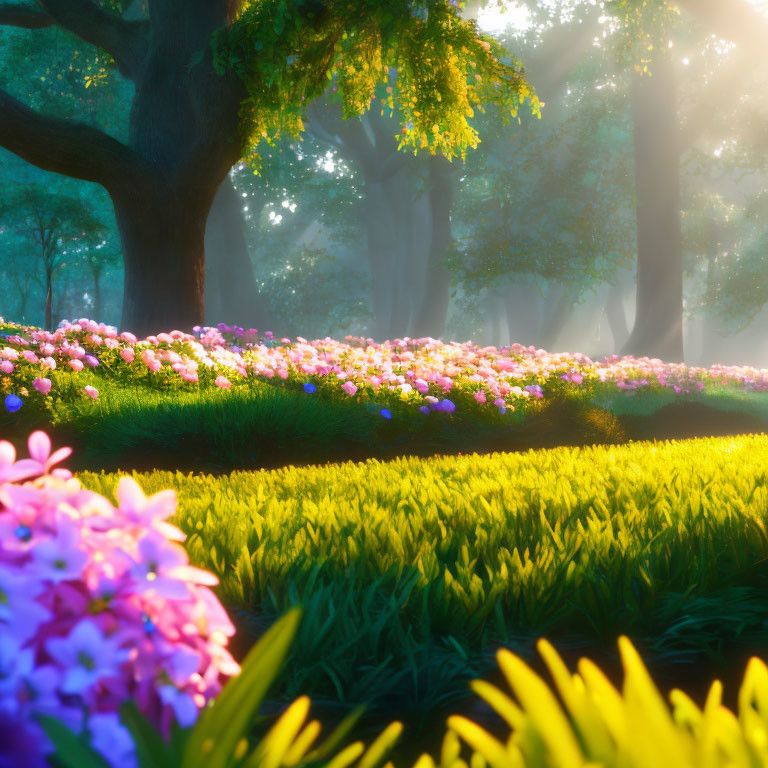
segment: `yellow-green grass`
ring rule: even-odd
[[[768,436],[747,436],[589,448],[562,448],[524,453],[365,462],[231,474],[217,477],[161,472],[135,475],[148,494],[173,486],[179,493],[178,525],[188,534],[187,547],[193,560],[221,576],[220,594],[230,604],[270,618],[294,603],[303,603],[307,612],[293,653],[306,667],[293,669],[297,691],[310,685],[353,699],[364,669],[380,683],[404,664],[415,673],[426,643],[447,680],[461,675],[450,666],[448,648],[469,657],[523,637],[577,635],[610,647],[622,632],[663,653],[712,650],[726,637],[767,635],[768,603],[764,598],[767,578]],[[118,476],[85,474],[79,475],[85,486],[110,495]]]

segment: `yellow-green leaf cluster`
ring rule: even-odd
[[[215,60],[220,71],[233,70],[242,80],[248,95],[243,104],[242,123],[245,140],[256,156],[261,139],[272,141],[283,132],[296,137],[303,129],[302,117],[308,104],[330,88],[342,102],[344,115],[349,119],[366,111],[377,97],[402,117],[401,147],[439,152],[450,159],[477,145],[479,135],[469,122],[475,110],[490,102],[499,106],[504,118],[516,117],[520,106],[527,101],[536,115],[540,106],[519,62],[508,57],[502,48],[480,35],[475,22],[462,19],[451,0],[255,0],[244,5],[236,21],[217,36],[215,43]]]
[[[650,630],[650,620],[661,615],[668,594],[685,594],[692,599],[708,596],[764,560],[768,541],[765,525],[768,437],[753,436],[576,449],[567,448],[512,454],[415,459],[235,473],[217,478],[157,472],[136,477],[148,492],[174,487],[180,492],[177,522],[188,534],[187,547],[193,560],[219,574],[225,599],[253,607],[270,600],[280,603],[311,596],[320,583],[362,591],[374,585],[391,595],[409,589],[403,616],[428,616],[432,626],[448,633],[460,622],[465,637],[476,639],[491,628],[503,635],[515,628],[569,630],[587,632]],[[85,485],[108,495],[115,488],[116,475],[82,475]]]

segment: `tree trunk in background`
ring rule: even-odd
[[[606,315],[613,338],[614,343],[613,346],[616,352],[621,349],[626,342],[629,336],[629,330],[623,302],[623,292],[620,284],[612,284],[608,293],[605,308]]]
[[[266,318],[251,260],[248,252],[241,198],[234,187],[231,179],[228,175],[219,188],[212,204],[205,229],[205,322],[210,325],[221,322],[246,328],[253,327],[263,329]]]
[[[573,313],[575,306],[574,298],[570,291],[565,288],[558,288],[559,296],[556,300],[552,312],[546,317],[546,321],[541,330],[539,337],[537,346],[548,351],[554,351],[554,347],[566,323]],[[547,299],[549,304],[551,300],[548,294]]]
[[[636,316],[632,332],[623,349],[625,354],[658,358],[671,362],[681,362],[683,358],[682,302],[683,298],[683,267],[679,168],[680,160],[676,83],[672,60],[665,55],[652,63],[652,76],[633,75],[632,102],[635,137],[635,159],[638,243]]]
[[[723,336],[712,312],[705,309],[702,321],[702,347],[699,365],[707,367],[717,363],[719,355],[716,344],[723,341]],[[706,274],[706,291],[708,296],[713,295],[717,279],[717,266],[716,259],[718,251],[718,226],[711,221],[706,258],[707,269]]]
[[[102,320],[102,301],[101,278],[101,271],[98,269],[94,269],[92,274],[93,278],[93,309],[94,319],[100,323]]]
[[[409,334],[415,298],[413,282],[410,278],[411,268],[414,255],[412,248],[411,230],[413,222],[412,211],[415,194],[412,165],[408,164],[387,179],[385,186],[394,213],[393,228],[389,235],[393,242],[393,290],[390,320],[387,335],[387,339],[402,338]]]
[[[46,270],[46,297],[45,308],[44,327],[46,331],[52,331],[52,273],[50,270]]]
[[[372,297],[374,320],[373,336],[378,339],[387,338],[392,325],[395,300],[396,280],[397,244],[393,242],[392,233],[395,226],[395,214],[391,200],[387,193],[384,182],[366,180],[365,217],[367,236],[367,254],[372,280]]]
[[[505,292],[505,303],[510,342],[528,346],[535,344],[538,340],[538,330],[541,323],[541,296],[536,286],[521,282],[514,282]]]
[[[417,337],[430,336],[439,339],[444,335],[450,297],[450,274],[445,259],[452,243],[451,212],[458,182],[457,170],[443,156],[431,156],[429,160],[429,196],[431,216],[431,240],[427,265],[427,272],[424,296],[413,326],[413,335]]]

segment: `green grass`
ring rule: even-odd
[[[608,392],[570,389],[554,390],[545,400],[528,403],[525,411],[500,415],[495,408],[424,416],[412,408],[393,409],[392,420],[381,418],[378,405],[358,403],[355,399],[329,399],[266,382],[252,381],[248,388],[188,390],[176,388],[164,390],[87,371],[77,375],[53,371],[55,398],[32,401],[15,417],[0,417],[2,436],[21,444],[31,429],[53,427],[56,442],[71,445],[75,450],[71,466],[76,469],[175,469],[216,472],[264,467],[415,455],[522,450],[533,447],[619,443],[634,438],[706,435],[713,416],[738,423],[737,431],[756,431],[768,428],[768,393],[730,390],[678,396],[669,391]],[[691,417],[672,435],[666,433],[668,418],[652,419],[668,409],[690,410]],[[94,402],[84,396],[82,389],[88,383],[99,389],[99,399]],[[711,433],[728,432],[727,424]],[[33,410],[45,401],[47,410]]]
[[[701,660],[708,655],[719,665],[729,645],[768,643],[767,478],[768,436],[678,442],[429,459],[407,459],[241,473],[217,477],[160,472],[136,476],[148,493],[174,486],[179,491],[178,523],[188,535],[187,547],[194,561],[221,576],[220,594],[237,615],[245,643],[291,604],[302,603],[307,611],[281,688],[284,695],[308,694],[344,702],[366,699],[416,718],[461,696],[467,679],[488,670],[494,649],[503,643],[526,654],[537,636],[606,653],[620,633],[630,634],[653,660]],[[117,476],[82,474],[85,486],[111,495]]]

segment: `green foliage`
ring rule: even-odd
[[[421,460],[415,459],[233,474],[217,478],[158,472],[136,476],[148,493],[175,486],[180,494],[177,522],[188,535],[187,547],[193,560],[220,576],[222,596],[229,604],[272,616],[299,602],[316,616],[299,638],[301,667],[313,674],[295,673],[312,694],[346,696],[364,667],[408,667],[427,643],[437,648],[457,643],[467,656],[520,635],[580,636],[607,643],[623,632],[646,638],[656,653],[683,654],[712,648],[713,639],[763,633],[766,610],[759,596],[765,584],[764,553],[768,541],[763,518],[767,502],[764,436],[666,443]],[[107,495],[114,491],[116,475],[82,474],[84,485]]]
[[[722,705],[723,686],[715,680],[702,709],[680,689],[670,693],[671,712],[635,649],[625,636],[618,641],[624,672],[624,685],[620,692],[594,663],[583,658],[572,675],[552,645],[543,640],[537,645],[555,685],[551,687],[520,658],[503,649],[496,656],[512,695],[485,681],[473,682],[473,691],[500,716],[511,732],[505,743],[465,716],[449,716],[438,765],[442,768],[465,768],[462,740],[472,752],[470,766],[509,768],[577,768],[584,766],[655,768],[667,764],[682,768],[760,768],[768,765],[767,731],[768,667],[756,657],[750,660],[738,695],[738,717]],[[311,702],[305,696],[296,700],[262,739],[250,739],[249,727],[267,689],[276,676],[296,628],[298,614],[295,610],[270,629],[249,654],[240,676],[230,681],[217,699],[189,732],[177,732],[169,744],[152,731],[130,703],[123,708],[123,718],[135,741],[140,768],[190,768],[202,763],[219,768],[302,768],[307,765],[372,768],[383,762],[402,732],[401,722],[391,723],[366,749],[361,740],[339,749],[359,713],[354,711],[320,747],[314,747],[321,729],[318,721],[306,722]],[[57,750],[56,759],[63,766],[100,768],[107,764],[57,721],[43,717],[43,727]],[[436,768],[436,762],[423,753],[414,768]]]
[[[478,133],[467,120],[486,103],[498,104],[507,118],[514,117],[525,100],[537,114],[539,105],[516,60],[503,60],[504,52],[490,39],[480,37],[475,22],[463,20],[451,0],[368,0],[358,3],[338,2],[324,3],[314,0],[262,0],[244,3],[236,21],[215,39],[215,59],[219,72],[231,67],[243,81],[249,96],[243,106],[243,122],[254,150],[262,138],[272,140],[284,133],[297,137],[303,128],[302,117],[306,104],[321,96],[331,82],[339,94],[346,118],[366,111],[377,92],[391,109],[400,111],[404,125],[400,146],[439,152],[450,158],[478,144]]]

